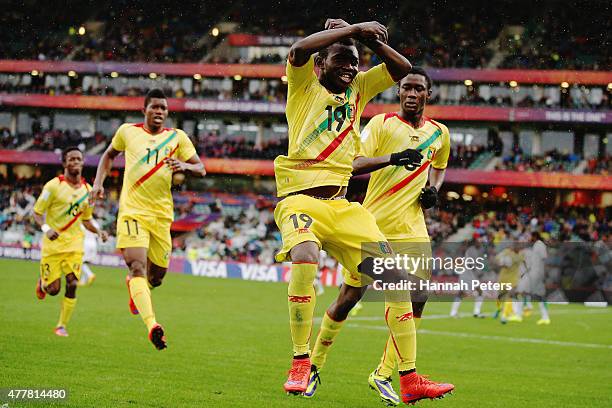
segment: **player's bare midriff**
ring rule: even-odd
[[[290,193],[289,196],[294,195],[302,194],[310,196],[316,198],[324,199],[339,198],[339,197],[344,198],[347,191],[347,187],[333,186],[319,186],[294,192]]]

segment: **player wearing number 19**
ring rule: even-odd
[[[144,123],[121,125],[100,160],[92,192],[93,199],[104,199],[103,184],[112,167],[113,159],[122,151],[125,156],[125,169],[119,207],[117,226],[117,248],[121,249],[125,262],[129,269],[127,280],[130,312],[141,316],[147,328],[151,342],[159,350],[166,348],[166,339],[163,327],[157,323],[153,309],[150,289],[160,286],[167,270],[172,247],[170,229],[174,214],[171,187],[173,173],[187,171],[198,176],[205,176],[205,170],[190,139],[182,130],[163,127],[168,114],[167,99],[161,89],[152,89],[146,94],[143,113],[145,118]]]
[[[278,262],[288,260],[292,262],[288,294],[290,328],[293,345],[293,362],[284,388],[288,393],[299,394],[306,391],[311,370],[309,343],[315,302],[314,282],[317,272],[320,249],[324,250],[340,262],[351,279],[364,279],[363,285],[367,285],[367,277],[361,275],[362,243],[372,242],[377,244],[367,256],[378,257],[390,256],[390,249],[373,216],[359,204],[349,202],[344,198],[352,170],[353,160],[360,152],[359,129],[360,117],[366,104],[377,94],[390,87],[410,70],[411,64],[402,56],[387,45],[387,29],[377,21],[350,25],[339,18],[326,21],[326,30],[315,33],[297,42],[291,47],[286,68],[288,83],[288,96],[286,110],[289,143],[288,154],[277,157],[274,162],[278,196],[283,198],[276,207],[274,217],[282,235],[283,247],[276,257]],[[402,350],[410,348],[407,344],[416,340],[413,320],[394,318],[411,312],[408,298],[391,299],[392,295],[388,294],[389,327]],[[368,46],[379,56],[383,63],[365,72],[359,72],[359,58],[354,39]],[[410,369],[411,361],[408,351],[405,358],[400,364],[400,370]],[[315,64],[319,69],[319,76],[314,73]]]
[[[54,296],[60,292],[61,278],[65,274],[66,283],[65,296],[61,304],[60,318],[55,330],[57,336],[69,336],[66,327],[76,306],[76,291],[81,272],[83,253],[84,234],[81,225],[99,236],[105,242],[107,238],[107,233],[98,229],[92,221],[92,208],[88,200],[91,188],[81,176],[83,165],[83,153],[76,147],[67,147],[62,154],[63,174],[46,183],[34,207],[34,220],[41,228],[43,233],[42,250],[40,266],[40,276],[36,286],[36,295],[41,301],[48,294]]]

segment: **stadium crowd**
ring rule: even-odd
[[[274,79],[270,80],[247,78],[237,80],[230,78],[205,78],[201,80],[186,79],[177,77],[158,77],[154,80],[140,77],[112,78],[87,74],[69,80],[67,76],[46,74],[42,77],[33,78],[29,74],[0,74],[0,92],[11,94],[82,95],[105,96],[144,96],[150,87],[155,86],[162,87],[167,95],[178,98],[259,101],[285,103],[288,88],[282,81]],[[433,105],[456,105],[543,108],[604,109],[612,109],[612,89],[599,86],[588,87],[575,85],[567,89],[551,86],[530,86],[513,88],[503,85],[475,84],[469,87],[462,84],[434,83],[432,96],[429,103]],[[394,87],[376,96],[373,103],[398,103],[397,89]]]
[[[610,70],[611,61],[610,47],[600,45],[610,43],[610,33],[597,29],[607,24],[605,13],[591,13],[579,3],[568,3],[561,7],[551,0],[534,4],[525,0],[518,2],[498,2],[495,14],[487,13],[489,2],[482,0],[465,2],[449,7],[444,3],[417,1],[406,4],[397,0],[384,4],[371,0],[364,1],[350,10],[331,10],[328,2],[280,2],[275,5],[275,14],[248,2],[230,2],[223,4],[209,2],[183,3],[179,8],[157,0],[149,2],[146,7],[126,8],[108,1],[97,1],[95,7],[86,7],[78,2],[70,1],[70,13],[63,13],[64,7],[43,7],[25,3],[22,8],[9,7],[4,10],[2,19],[5,26],[21,26],[23,30],[5,30],[0,36],[0,54],[7,58],[28,59],[111,61],[178,62],[207,60],[212,62],[267,63],[284,63],[285,57],[277,52],[241,58],[213,51],[230,32],[258,34],[281,38],[285,36],[302,36],[323,25],[328,16],[345,17],[349,22],[371,20],[372,16],[388,25],[393,46],[418,64],[433,67],[489,67],[495,52],[502,52],[501,68],[586,69]],[[362,60],[375,64],[378,60],[367,53]],[[212,35],[212,28],[220,26],[228,27]],[[294,13],[299,8],[308,9],[309,13]],[[42,38],[40,32],[51,33]]]
[[[555,149],[548,151],[541,155],[526,155],[519,146],[512,155],[505,156],[496,166],[496,170],[510,170],[524,172],[570,172],[574,170],[581,160],[580,156],[572,153],[563,153]],[[592,158],[594,165],[592,170],[598,170],[598,160]]]

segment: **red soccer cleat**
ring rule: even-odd
[[[68,337],[69,335],[67,331],[64,326],[59,326],[54,329],[54,333],[58,336],[63,337]]]
[[[165,340],[164,330],[162,326],[157,324],[149,331],[149,339],[153,344],[157,350],[162,350],[167,348],[166,339]]]
[[[293,394],[300,394],[306,391],[308,386],[311,369],[311,363],[309,358],[305,358],[301,359],[293,359],[291,368],[288,373],[288,378],[284,386],[285,392]]]
[[[133,315],[137,315],[140,313],[139,312],[136,306],[133,301],[131,294],[129,283],[131,278],[130,279],[129,275],[126,275],[126,284],[128,289],[129,299],[129,307],[130,311]]]
[[[441,398],[446,394],[454,390],[454,385],[446,383],[439,383],[431,381],[424,376],[419,375],[415,372],[400,377],[400,391],[403,402],[407,404],[413,404],[420,400],[428,398],[430,399]]]
[[[37,282],[35,291],[36,295],[39,300],[43,300],[46,296],[46,292],[42,289],[42,282],[40,278],[39,278]]]

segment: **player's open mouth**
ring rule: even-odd
[[[352,75],[348,73],[341,73],[339,77],[340,77],[341,80],[347,83],[350,83],[353,79],[353,75]]]

